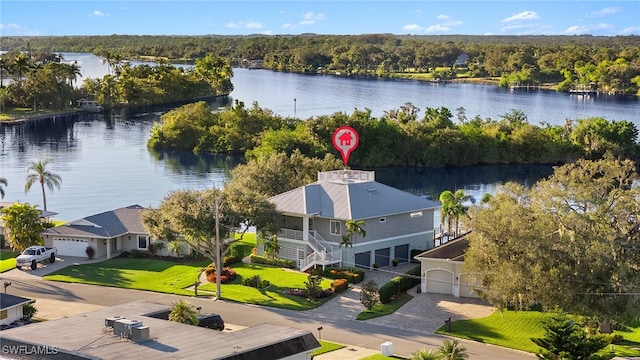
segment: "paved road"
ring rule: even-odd
[[[400,314],[394,324],[385,323],[384,319],[363,322],[357,321],[341,303],[352,303],[356,294],[352,292],[343,295],[314,310],[302,312],[240,304],[224,300],[216,301],[208,297],[189,298],[194,305],[202,307],[203,312],[220,312],[233,331],[233,326],[252,326],[267,323],[309,330],[322,339],[369,349],[380,349],[380,345],[388,340],[392,342],[395,355],[407,357],[414,351],[424,348],[436,348],[446,338],[433,334],[429,326],[416,330],[415,326],[420,326],[420,320],[404,317]],[[77,313],[79,308],[85,308],[89,312],[97,306],[111,306],[141,299],[168,305],[185,297],[137,290],[132,290],[77,284],[60,283],[41,280],[39,276],[63,264],[47,264],[48,269],[39,269],[33,272],[15,270],[2,274],[3,280],[9,280],[13,284],[6,290],[12,294],[40,299],[57,299],[68,306],[56,309],[63,315],[65,311]],[[512,359],[535,358],[530,354],[485,344],[461,340],[471,359]],[[427,308],[423,312],[427,314],[435,310]],[[323,329],[320,334],[316,329],[321,326]]]

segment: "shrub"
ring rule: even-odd
[[[250,277],[243,279],[243,285],[246,286],[258,288],[262,280],[261,279],[260,275],[254,275]]]
[[[269,259],[265,257],[257,255],[251,255],[251,261],[252,263],[269,265],[280,267],[291,268],[295,268],[296,263],[292,260],[284,259]]]
[[[33,318],[33,317],[37,312],[38,311],[33,304],[34,303],[28,303],[24,305],[23,306],[23,318],[29,319]]]
[[[337,279],[331,282],[331,290],[335,293],[341,292],[347,290],[349,286],[348,284],[349,284],[347,280],[345,279]]]
[[[153,255],[156,255],[157,252],[162,250],[165,246],[164,242],[158,241],[154,241],[156,242],[151,242],[148,247],[148,251]]]
[[[133,258],[143,258],[147,257],[149,253],[146,251],[136,249],[132,249],[130,253]]]
[[[313,275],[309,275],[308,280],[304,282],[305,287],[308,298],[313,301],[317,300],[320,296],[322,289],[320,285],[322,278],[319,276]]]
[[[232,281],[236,279],[237,275],[235,271],[228,267],[223,268],[220,276],[220,280],[221,284],[224,284]],[[210,266],[209,265],[205,271],[206,273],[207,280],[212,283],[217,283],[217,274],[215,270],[215,266],[213,267],[213,271],[209,271]]]
[[[233,256],[225,256],[223,259],[223,267],[227,267],[228,266],[236,263],[241,262],[241,258],[240,258]]]
[[[270,286],[270,282],[268,280],[264,279],[260,281],[259,286],[260,289],[265,289],[269,287]]]
[[[288,290],[284,290],[283,293],[289,295],[293,296],[297,296],[307,298],[307,294],[305,290],[299,289],[286,289]]]
[[[346,279],[350,283],[358,283],[364,280],[365,273],[363,269],[357,268],[343,267],[345,268],[329,268],[324,270],[320,269],[311,269],[310,274],[314,275],[318,275],[333,279]]]
[[[384,304],[389,302],[397,295],[404,292],[420,283],[420,266],[417,266],[404,273],[409,276],[397,276],[393,278],[387,283],[380,287],[379,292],[380,298],[380,302]]]
[[[321,291],[318,297],[319,298],[323,298],[330,297],[334,292],[333,293],[332,289],[325,289]]]

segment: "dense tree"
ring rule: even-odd
[[[54,225],[41,217],[41,211],[35,205],[31,205],[27,203],[15,203],[0,209],[0,220],[3,224],[5,238],[12,249],[22,251],[28,247],[34,245],[42,245],[43,240],[41,234],[42,231]]]
[[[552,360],[562,359],[571,360],[596,360],[609,358],[594,355],[600,350],[607,346],[609,342],[604,336],[600,335],[590,336],[579,324],[562,314],[556,314],[547,320],[543,325],[545,332],[543,337],[530,339],[540,347],[540,351],[536,354],[539,359]]]
[[[380,301],[378,290],[379,290],[377,285],[374,280],[370,280],[362,287],[360,297],[360,301],[365,308],[369,311]]]
[[[145,209],[142,214],[142,221],[145,228],[153,238],[158,239],[172,241],[182,238],[195,250],[202,254],[215,263],[219,253],[223,254],[228,247],[228,239],[231,234],[239,233],[243,234],[251,227],[276,231],[275,225],[280,217],[273,204],[269,202],[265,196],[254,192],[246,192],[231,183],[222,190],[212,189],[199,191],[193,190],[182,190],[170,192],[162,201],[159,207]],[[216,236],[221,240],[220,249],[217,245]],[[217,228],[215,218],[218,218],[219,225]]]
[[[48,170],[47,167],[51,162],[51,158],[46,160],[34,162],[30,162],[27,170],[28,174],[26,178],[25,189],[25,193],[29,191],[34,183],[39,183],[41,187],[43,200],[43,207],[46,212],[47,208],[47,204],[46,200],[45,185],[51,192],[55,188],[59,188],[62,181],[60,176]]]
[[[536,184],[530,189],[513,185],[507,186],[483,207],[471,209],[471,223],[474,230],[470,237],[470,246],[465,258],[468,271],[481,274],[482,282],[477,291],[481,296],[500,308],[511,305],[522,309],[539,302],[546,308],[558,307],[569,313],[595,317],[601,321],[601,331],[611,331],[610,320],[639,315],[640,297],[635,279],[640,278],[640,269],[637,265],[637,258],[640,251],[640,236],[637,215],[640,210],[638,180],[634,162],[608,158],[596,161],[582,160],[556,168],[551,177]]]
[[[458,235],[460,219],[467,211],[467,207],[462,204],[471,198],[466,195],[462,189],[459,189],[454,192],[447,190],[443,191],[439,196],[439,200],[441,203],[441,210],[440,214],[441,224],[447,223],[447,232],[455,237]],[[455,225],[452,230],[452,224],[456,224]]]

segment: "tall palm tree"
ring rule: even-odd
[[[0,199],[5,197],[5,192],[3,186],[6,187],[8,184],[8,182],[6,178],[4,178],[0,177]]]
[[[171,311],[169,315],[169,320],[175,322],[186,324],[197,325],[199,321],[197,316],[198,312],[188,300],[181,300],[173,303]]]
[[[46,160],[35,162],[31,162],[27,170],[29,173],[27,176],[25,186],[25,193],[29,191],[32,185],[37,182],[41,184],[43,199],[43,207],[46,212],[47,209],[46,197],[45,190],[45,184],[51,192],[55,187],[60,188],[61,178],[60,176],[47,170],[47,165],[51,162],[51,158]]]
[[[342,241],[341,246],[349,247],[353,247],[355,244],[355,239],[356,235],[361,235],[359,236],[366,237],[366,232],[363,227],[365,222],[361,220],[348,220],[345,225],[346,227],[346,234],[342,237]],[[353,261],[354,266],[357,265],[355,261],[355,250],[354,248]]]
[[[19,53],[14,60],[12,66],[14,71],[17,71],[17,76],[18,74],[17,80],[21,80],[24,74],[30,70],[34,68],[31,60],[28,56],[23,53]]]
[[[446,190],[441,193],[439,199],[442,205],[441,208],[441,212],[440,216],[442,225],[447,221],[447,232],[451,232],[452,225],[455,221],[455,229],[454,236],[457,236],[458,232],[460,217],[466,213],[467,207],[463,206],[463,202],[471,198],[465,194],[463,190],[459,189],[455,193],[448,190]]]

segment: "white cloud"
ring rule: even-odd
[[[442,15],[438,15],[437,18],[438,19],[442,20],[449,19],[449,16],[448,15],[440,14]]]
[[[40,36],[40,33],[38,31],[25,28],[21,25],[13,23],[7,24],[0,24],[0,35],[3,36]]]
[[[614,7],[610,8],[605,8],[601,10],[592,12],[586,15],[587,18],[597,18],[604,17],[610,15],[612,15],[620,11],[621,11],[621,9],[617,7]]]
[[[267,31],[263,31],[262,34],[265,35],[271,35],[273,34],[272,30],[265,30]]]
[[[98,17],[105,16],[109,16],[109,14],[107,13],[103,13],[103,12],[99,10],[95,10],[89,15],[92,16]]]
[[[640,26],[632,26],[624,29],[619,33],[622,35],[627,35],[636,34],[636,35],[640,34]]]
[[[443,25],[450,27],[453,26],[459,26],[463,24],[463,22],[461,21],[451,21],[449,22],[445,22]]]
[[[297,25],[289,23],[286,23],[282,25],[282,28],[287,29],[294,29],[298,26]]]
[[[258,22],[249,22],[246,24],[246,28],[251,29],[260,29],[264,27],[262,23]]]
[[[243,25],[244,24],[240,22],[240,23],[235,22],[237,23],[231,22],[233,23],[229,23],[225,26],[228,28],[241,28]]]
[[[509,22],[526,21],[539,19],[539,17],[536,12],[532,11],[524,11],[522,12],[507,18],[506,18],[500,21],[503,22]]]
[[[324,14],[322,13],[315,13],[312,11],[311,11],[304,13],[302,16],[303,19],[308,20],[313,20],[315,23],[315,20],[324,20],[325,18]]]
[[[588,34],[595,32],[593,31],[602,30],[608,30],[612,28],[612,26],[604,23],[592,25],[572,26],[568,28],[563,33],[571,35]]]
[[[450,28],[446,26],[441,24],[437,24],[429,27],[426,29],[426,32],[430,33],[439,32],[445,32],[450,31]]]
[[[406,32],[421,32],[423,29],[423,27],[417,24],[408,24],[403,27],[403,31]]]

